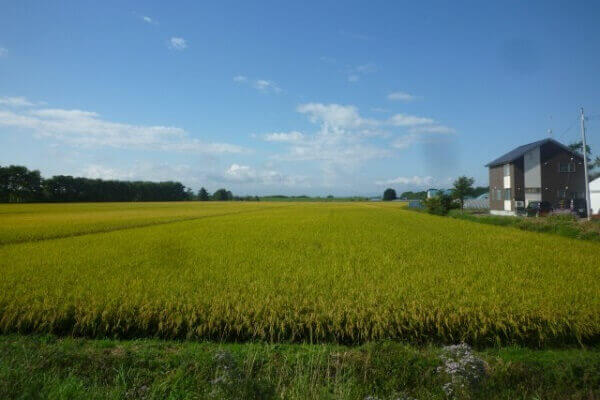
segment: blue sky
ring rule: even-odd
[[[475,177],[477,184],[488,185],[485,163],[516,146],[548,136],[550,128],[555,138],[566,143],[579,139],[578,109],[583,106],[589,116],[588,137],[594,153],[600,153],[600,2],[338,2],[228,2],[14,1],[0,5],[0,164],[23,164],[41,171],[44,176],[64,174],[117,179],[178,180],[195,189],[226,187],[239,194],[372,195],[390,186],[399,191],[448,186],[460,174]]]

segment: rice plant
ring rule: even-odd
[[[2,209],[0,236],[4,241],[0,248],[0,332],[38,332],[99,337],[146,337],[285,342],[323,342],[358,343],[376,339],[406,340],[414,343],[431,342],[485,344],[515,343],[538,346],[560,343],[597,343],[600,336],[600,246],[596,243],[410,212],[397,205],[375,205],[367,203],[268,203],[158,204],[139,205],[144,211],[122,205],[60,205],[63,224],[54,216],[54,205],[37,205],[35,214],[23,206]],[[68,225],[71,219],[87,223]],[[28,216],[24,223],[18,214]]]

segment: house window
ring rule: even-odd
[[[559,166],[559,171],[562,173],[570,173],[575,172],[575,163],[560,163]]]
[[[541,192],[541,188],[537,187],[532,187],[528,188],[525,188],[525,193],[534,194],[542,193]]]
[[[503,190],[504,200],[510,200],[511,198],[511,193],[510,189],[505,189]]]
[[[510,176],[510,164],[504,164],[503,168],[504,176],[507,177],[505,176]]]
[[[497,200],[502,200],[502,189],[496,189],[495,192],[496,193],[495,198]]]

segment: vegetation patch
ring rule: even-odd
[[[458,210],[453,210],[448,214],[454,218],[467,220],[487,224],[503,226],[509,226],[528,231],[550,233],[572,238],[589,240],[600,241],[600,220],[582,220],[570,215],[553,215],[546,217],[521,217],[497,216],[475,212],[462,212]]]
[[[455,344],[463,341],[478,347],[500,344],[517,344],[538,347],[571,344],[595,344],[600,337],[600,275],[597,243],[515,230],[407,211],[398,203],[195,203],[185,203],[177,211],[177,203],[140,204],[113,214],[93,213],[98,204],[73,205],[73,214],[55,205],[12,205],[0,215],[0,271],[0,331],[6,333],[48,333],[77,336],[130,338],[149,337],[238,341],[358,343],[384,339],[423,343]],[[156,225],[152,223],[172,213],[212,216]],[[130,218],[150,226],[104,231],[97,227],[118,226]],[[16,235],[33,235],[31,241],[10,243]],[[90,234],[68,236],[83,229]]]
[[[562,399],[592,399],[600,396],[600,351],[596,348],[587,349],[533,350],[517,347],[499,348],[475,351],[465,345],[443,348],[432,346],[418,347],[396,342],[376,342],[354,347],[334,345],[291,345],[256,343],[236,344],[185,341],[137,340],[131,341],[60,338],[53,336],[10,336],[0,336],[0,398],[7,399],[242,399],[360,399],[501,399],[524,398]]]

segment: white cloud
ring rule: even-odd
[[[190,136],[185,130],[176,127],[155,125],[136,125],[104,120],[95,112],[79,110],[55,109],[37,109],[18,112],[0,109],[0,126],[27,129],[33,131],[37,137],[47,137],[73,146],[92,147],[106,147],[130,149],[137,149],[205,154],[240,153],[246,151],[242,148],[233,144],[205,142]]]
[[[26,99],[25,97],[0,97],[0,105],[3,105],[15,107],[22,107],[33,106],[34,104]]]
[[[366,64],[360,65],[353,67],[348,68],[347,73],[347,78],[349,82],[355,82],[359,81],[361,76],[377,71],[377,66],[371,62]]]
[[[290,132],[280,132],[268,133],[263,135],[264,140],[270,142],[287,142],[291,143],[298,142],[304,139],[304,135],[300,132],[296,131],[292,131]]]
[[[80,173],[83,177],[94,179],[117,180],[126,180],[135,178],[133,172],[129,171],[124,172],[124,171],[95,164],[87,165]]]
[[[5,47],[0,47],[0,57],[3,57],[8,55],[8,49],[4,48]]]
[[[362,118],[359,114],[357,108],[350,105],[311,103],[298,105],[297,111],[308,116],[311,122],[327,124],[330,128],[339,129],[358,128],[368,126],[375,126],[378,124],[376,120]]]
[[[136,162],[132,165],[118,168],[112,166],[108,167],[100,164],[88,164],[77,172],[76,175],[94,179],[121,180],[167,181],[179,181],[188,186],[193,186],[198,188],[209,183],[216,186],[220,183],[211,181],[207,172],[200,167],[183,164],[157,163],[147,162]]]
[[[401,176],[396,178],[385,180],[376,181],[375,183],[378,185],[409,185],[422,187],[429,186],[434,182],[434,178],[430,176],[423,176],[425,177],[420,176],[404,177]]]
[[[377,69],[376,65],[373,63],[370,63],[366,64],[360,65],[355,68],[357,72],[365,74],[366,73],[371,73],[376,71]]]
[[[415,134],[407,134],[409,135],[404,135],[399,137],[392,142],[392,146],[395,148],[400,149],[404,149],[409,147],[416,143],[420,142],[420,138],[419,135]]]
[[[394,92],[389,94],[388,94],[387,98],[390,100],[395,101],[409,102],[415,100],[416,96],[403,92]]]
[[[270,92],[279,93],[282,91],[281,89],[275,82],[267,80],[261,79],[257,79],[259,80],[254,81],[253,86],[257,89],[264,92]]]
[[[157,22],[150,17],[148,16],[143,15],[139,17],[145,22],[151,24],[156,24]]]
[[[356,107],[348,105],[312,103],[298,105],[297,111],[306,115],[310,121],[320,125],[319,130],[312,134],[289,133],[281,135],[262,135],[265,140],[275,140],[286,142],[288,146],[285,152],[272,156],[274,160],[290,162],[311,162],[322,171],[318,176],[321,181],[320,185],[331,186],[339,186],[352,179],[352,175],[358,166],[370,160],[388,157],[392,155],[390,149],[380,147],[369,142],[369,137],[383,134],[370,128],[377,125],[377,121],[372,120],[361,117]]]
[[[180,51],[184,50],[188,47],[187,43],[185,39],[180,37],[172,37],[169,41],[169,46],[173,49]]]
[[[222,179],[226,181],[242,184],[249,184],[253,183],[262,185],[289,186],[308,186],[308,181],[306,177],[293,175],[287,175],[272,169],[258,169],[248,166],[233,163],[224,173]]]
[[[390,124],[394,126],[402,126],[406,127],[420,125],[432,124],[435,122],[433,119],[404,114],[394,114],[390,119]]]
[[[384,108],[378,107],[375,107],[371,108],[371,111],[381,113],[388,113],[390,110]]]
[[[262,92],[267,93],[279,93],[283,90],[274,82],[269,80],[263,79],[257,79],[250,81],[246,76],[242,75],[234,76],[233,81],[237,83],[244,84],[250,84],[254,88]]]
[[[409,130],[410,133],[424,133],[445,134],[451,134],[456,132],[455,129],[442,125],[435,124],[437,125],[412,126]]]

